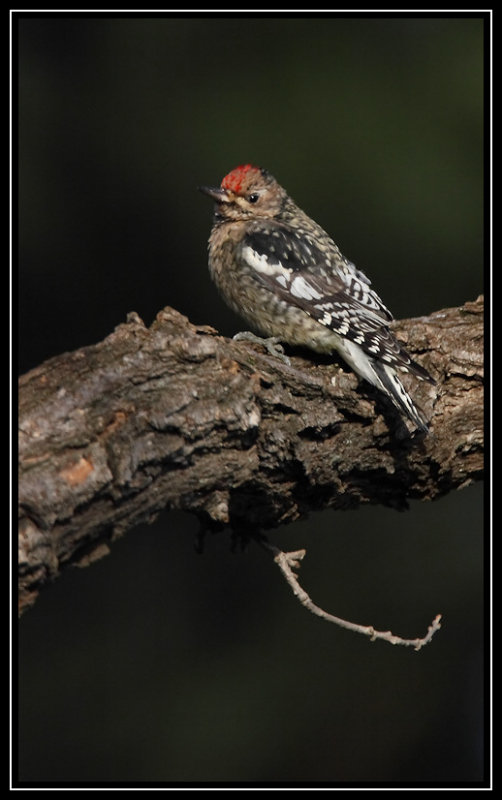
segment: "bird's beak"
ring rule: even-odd
[[[212,198],[218,203],[227,203],[231,202],[230,191],[219,187],[199,186],[198,188],[202,193],[206,194]]]

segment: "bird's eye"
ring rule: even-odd
[[[248,202],[252,203],[256,203],[258,200],[260,196],[258,193],[253,193],[248,196]]]

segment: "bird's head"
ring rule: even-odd
[[[245,164],[235,168],[223,178],[220,187],[200,186],[199,190],[211,197],[217,202],[215,212],[218,217],[227,220],[248,220],[254,218],[273,218],[279,214],[286,196],[285,192],[269,172],[265,170],[249,164]]]

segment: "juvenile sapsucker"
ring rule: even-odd
[[[223,179],[220,187],[199,187],[216,201],[213,226],[209,241],[209,267],[211,275],[228,304],[261,333],[292,345],[305,346],[316,352],[328,354],[337,351],[356,373],[386,394],[401,413],[408,417],[418,429],[428,431],[427,419],[415,405],[399,379],[398,372],[408,372],[423,380],[434,382],[425,369],[413,360],[388,328],[393,316],[370,286],[370,280],[346,258],[326,232],[300,209],[268,171],[248,164],[236,168]]]

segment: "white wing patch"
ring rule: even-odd
[[[271,263],[266,253],[260,254],[247,244],[242,250],[242,256],[249,266],[250,266],[258,272],[278,279],[281,277],[284,281],[289,282],[292,269],[285,268],[275,259]],[[287,284],[280,281],[281,285],[285,286]]]
[[[248,265],[260,273],[271,277],[275,279],[279,285],[288,290],[292,296],[305,300],[320,300],[323,296],[303,275],[297,275],[292,279],[293,269],[285,267],[274,258],[270,260],[266,253],[260,254],[247,244],[242,250],[242,256]]]
[[[317,299],[318,300],[322,298],[322,294],[315,289],[303,276],[296,276],[291,283],[290,291],[293,296],[307,300]]]

